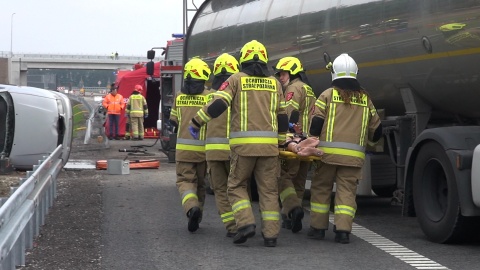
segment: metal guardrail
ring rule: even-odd
[[[39,165],[34,165],[33,170],[27,172],[26,178],[21,178],[20,185],[12,194],[0,208],[0,270],[14,270],[18,266],[25,266],[25,250],[33,247],[33,239],[40,234],[40,226],[44,225],[45,217],[53,203],[56,196],[57,177],[63,166],[61,158],[63,145],[59,145],[50,156],[44,157],[44,161],[39,161]]]

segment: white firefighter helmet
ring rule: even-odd
[[[348,78],[356,79],[357,77],[358,72],[358,68],[356,63],[353,58],[351,58],[348,54],[344,53],[343,53],[336,58],[331,66],[332,80],[333,81],[337,79]]]

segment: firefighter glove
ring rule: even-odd
[[[192,126],[188,126],[190,127],[188,128],[191,135],[194,139],[198,139],[199,137],[199,129],[196,128]]]

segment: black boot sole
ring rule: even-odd
[[[247,228],[249,229],[245,232],[238,232],[237,235],[234,236],[233,241],[234,244],[241,244],[246,242],[248,238],[250,238],[254,236],[255,234],[255,229],[254,227],[252,228]]]
[[[192,208],[189,218],[188,226],[188,230],[191,232],[195,232],[199,227],[199,221],[201,216],[201,212],[199,208],[197,207],[193,207],[195,208]]]

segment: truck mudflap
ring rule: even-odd
[[[471,177],[472,193],[474,204],[478,207],[480,207],[480,145],[477,145],[474,150],[472,164]]]

